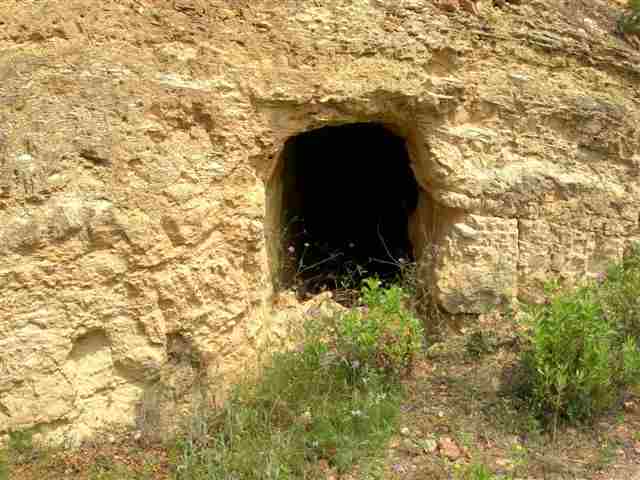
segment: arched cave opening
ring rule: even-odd
[[[413,250],[409,235],[409,217],[416,208],[419,192],[419,188],[410,166],[410,158],[403,138],[395,134],[384,125],[375,123],[355,123],[338,126],[328,126],[291,137],[285,144],[271,194],[278,196],[275,222],[280,230],[276,271],[276,287],[294,288],[302,295],[319,293],[324,290],[338,290],[354,288],[360,285],[361,280],[369,276],[376,276],[384,281],[396,279],[401,272],[403,263],[413,261]]]

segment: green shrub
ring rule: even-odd
[[[498,477],[493,474],[490,469],[483,464],[478,463],[474,463],[461,470],[457,477],[461,480],[496,480]]]
[[[640,249],[639,245],[635,245],[623,261],[610,267],[606,273],[599,281],[598,291],[605,313],[623,342],[628,336],[640,340]]]
[[[497,347],[497,343],[495,337],[491,335],[491,333],[484,332],[480,330],[476,330],[469,335],[465,344],[465,348],[469,356],[477,358],[490,354],[496,351]]]
[[[526,352],[524,359],[527,369],[533,376],[531,396],[534,409],[542,414],[551,412],[556,420],[558,415],[565,415],[572,420],[579,420],[608,408],[613,400],[614,363],[612,358],[615,354],[613,343],[614,336],[610,324],[604,319],[602,310],[591,288],[582,288],[575,292],[557,295],[550,303],[532,314],[533,326],[531,349]]]
[[[21,430],[10,431],[8,437],[7,450],[8,460],[14,464],[27,464],[32,462],[40,456],[42,456],[46,453],[44,448],[36,448],[33,440],[35,431],[32,429],[25,429]]]
[[[405,305],[407,295],[401,287],[395,285],[385,289],[378,279],[369,278],[365,280],[361,291],[363,307],[352,309],[338,318],[335,324],[335,348],[340,359],[348,366],[358,372],[374,371],[397,375],[411,370],[416,355],[422,347],[423,331],[421,323]]]
[[[522,366],[524,382],[520,386],[525,398],[538,416],[551,421],[555,429],[560,418],[573,422],[587,420],[605,411],[613,406],[626,386],[638,383],[640,376],[640,322],[638,315],[640,308],[637,297],[640,285],[640,253],[636,248],[631,256],[619,265],[612,267],[606,277],[584,285],[572,291],[555,291],[545,305],[532,308],[529,316],[530,330],[527,346],[522,354]]]

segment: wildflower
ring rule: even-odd
[[[356,245],[352,242],[350,242],[348,246],[350,247],[348,248],[354,248],[355,246]]]
[[[363,414],[362,411],[357,409],[358,410],[352,410],[351,412],[352,416],[356,417],[360,417],[364,415]]]
[[[295,252],[295,248],[294,246],[290,246],[289,245],[288,250],[290,253],[294,253]]]
[[[322,315],[322,311],[319,307],[315,306],[317,307],[312,307],[307,310],[306,315],[312,318],[317,318],[321,316]]]
[[[304,245],[305,248],[307,248],[311,245],[307,242],[305,242]]]
[[[354,360],[351,365],[353,369],[358,369],[360,366],[360,362],[358,360]]]

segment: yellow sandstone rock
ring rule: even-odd
[[[46,436],[79,439],[113,425],[145,427],[139,423],[154,417],[147,409],[169,398],[178,406],[196,383],[219,395],[233,379],[246,375],[263,350],[286,342],[287,332],[306,310],[294,300],[283,306],[273,298],[283,249],[280,236],[286,180],[281,163],[285,142],[304,131],[353,123],[379,123],[404,140],[418,189],[417,205],[406,222],[414,254],[420,259],[433,254],[429,274],[441,306],[453,314],[478,314],[515,300],[538,301],[543,281],[554,276],[569,282],[600,271],[639,238],[640,174],[638,85],[640,56],[604,23],[605,15],[594,15],[580,28],[555,0],[513,3],[503,9],[484,1],[476,13],[444,10],[428,0],[215,1],[53,0],[43,2],[5,1],[0,6],[0,431],[38,426]],[[171,390],[153,398],[160,384]],[[599,2],[592,12],[615,7]]]

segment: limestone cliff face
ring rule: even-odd
[[[380,122],[405,137],[421,196],[410,226],[415,250],[437,247],[434,281],[442,306],[453,313],[476,313],[509,299],[536,300],[543,280],[555,275],[570,280],[599,271],[640,236],[639,55],[610,32],[611,7],[604,1],[564,11],[557,0],[523,2],[498,8],[479,2],[479,14],[443,10],[432,0],[121,0],[51,0],[44,2],[2,1],[0,9],[0,431],[40,425],[47,431],[84,436],[110,423],[131,424],[143,393],[186,352],[211,383],[238,374],[266,340],[285,334],[288,320],[272,302],[271,266],[277,257],[279,156],[288,137],[319,127],[354,122]]]

